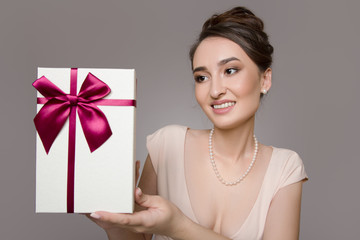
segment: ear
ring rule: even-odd
[[[269,91],[271,87],[272,83],[272,70],[271,68],[267,68],[261,75],[261,81],[260,85],[261,87],[261,91],[265,89],[267,91]]]

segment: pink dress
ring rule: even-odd
[[[157,177],[157,184],[158,194],[174,203],[187,216],[195,222],[198,223],[192,208],[185,179],[184,164],[185,135],[188,128],[184,126],[174,125],[170,125],[160,129],[147,137],[147,148],[151,158]],[[273,147],[273,151],[260,191],[252,209],[246,220],[236,233],[228,237],[235,240],[255,240],[262,239],[267,215],[271,201],[279,189],[285,186],[307,179],[303,164],[298,154],[291,150]],[[156,235],[154,239],[159,240],[172,239],[168,237]]]

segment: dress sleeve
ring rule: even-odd
[[[281,188],[300,181],[305,181],[309,178],[308,177],[305,171],[304,165],[300,157],[296,152],[292,152],[290,156],[288,158],[283,167],[283,169],[280,181],[279,189]]]
[[[158,174],[158,170],[167,166],[167,161],[175,159],[174,155],[179,154],[183,145],[183,136],[187,127],[178,125],[168,125],[162,128],[161,128],[152,134],[147,136],[147,140],[146,144],[148,152],[150,156],[156,174]]]

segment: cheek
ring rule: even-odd
[[[233,86],[234,91],[236,91],[237,95],[241,97],[242,96],[246,97],[247,96],[258,95],[258,89],[260,85],[260,80],[258,76],[245,75],[245,76],[241,78],[241,80],[236,82]]]
[[[204,87],[197,85],[195,85],[195,97],[199,105],[202,105],[206,100],[206,95]]]
[[[257,85],[252,82],[251,83],[247,82],[248,83],[240,83],[236,85],[235,85],[233,89],[237,96],[240,97],[248,97],[254,95],[256,92],[257,94]]]
[[[248,79],[248,81],[246,81],[246,84],[241,84],[243,85],[239,86],[238,96],[241,100],[239,102],[242,108],[247,111],[251,112],[252,114],[256,112],[258,108],[260,101],[259,88],[260,84],[259,81],[261,81],[257,78],[251,78],[253,79]]]

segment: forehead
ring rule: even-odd
[[[232,57],[236,57],[245,63],[251,63],[255,64],[238,44],[226,38],[218,37],[208,37],[201,42],[197,48],[194,55],[193,62],[193,67],[212,64],[216,64],[222,60]]]

